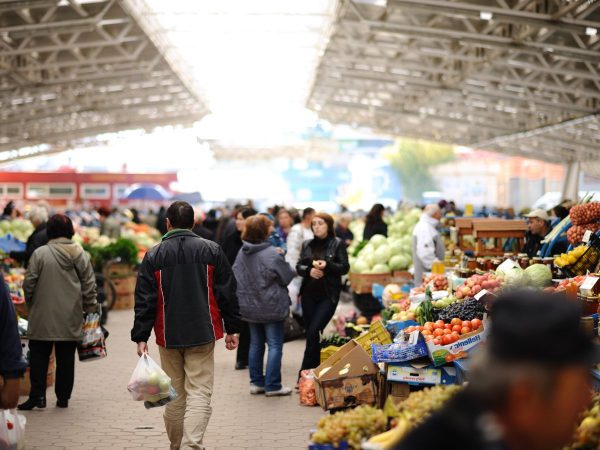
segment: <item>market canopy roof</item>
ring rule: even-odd
[[[321,59],[308,103],[323,118],[332,122],[364,126],[391,134],[442,141],[559,162],[600,160],[600,2],[584,0],[461,0],[340,0],[330,41]]]
[[[0,2],[0,120],[0,159],[5,160],[67,147],[79,139],[100,134],[135,128],[152,128],[163,125],[190,124],[200,119],[208,112],[186,70],[164,40],[156,22],[148,12],[145,3],[139,0],[21,0]],[[6,150],[43,145],[20,152],[1,153]]]

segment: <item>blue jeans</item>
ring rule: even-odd
[[[270,323],[249,323],[251,339],[250,340],[249,365],[250,383],[256,386],[264,387],[266,392],[275,391],[282,389],[281,380],[281,365],[284,334],[284,320]],[[265,342],[268,346],[268,353],[266,367],[266,371],[263,373],[263,364],[265,349]]]

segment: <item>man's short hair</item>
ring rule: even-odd
[[[169,206],[166,213],[168,219],[170,223],[173,228],[187,229],[191,229],[194,224],[194,212],[193,208],[189,203],[182,201],[176,201]]]
[[[46,208],[42,206],[33,206],[30,211],[29,213],[29,217],[30,221],[34,222],[35,221],[39,223],[43,223],[48,221],[48,212]]]
[[[304,209],[302,215],[302,219],[306,219],[308,216],[313,215],[316,213],[315,209],[311,207],[308,207]]]
[[[70,239],[74,236],[74,231],[73,224],[71,220],[68,216],[61,214],[55,214],[48,220],[46,229],[47,235],[49,240],[60,238],[65,238]]]

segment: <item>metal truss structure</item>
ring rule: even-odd
[[[392,134],[447,142],[561,163],[577,161],[600,161],[600,0],[340,0],[329,42],[320,62],[308,102],[309,107],[331,122],[357,125]]]
[[[135,128],[151,129],[158,126],[178,124],[190,125],[204,116],[208,111],[194,85],[186,76],[187,71],[178,60],[166,42],[160,41],[162,36],[142,0],[0,0],[0,158],[6,160],[64,149],[97,135]],[[29,149],[20,153],[13,149],[22,147]]]

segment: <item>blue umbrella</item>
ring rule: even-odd
[[[125,196],[125,199],[130,200],[151,200],[158,201],[169,200],[171,196],[162,186],[158,185],[148,184],[149,185],[143,184],[136,184],[132,185]]]
[[[193,204],[202,203],[203,199],[202,195],[198,192],[193,192],[189,193],[180,193],[173,196],[173,200],[177,200],[184,201],[188,203]]]

